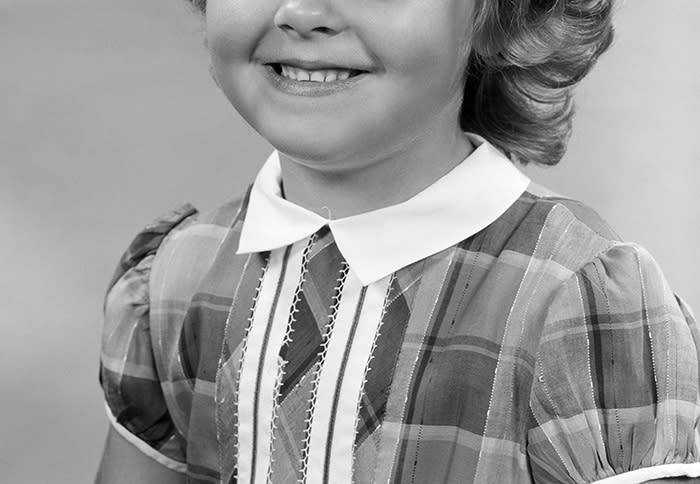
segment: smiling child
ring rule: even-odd
[[[640,245],[622,240],[592,208],[535,185],[515,164],[556,164],[565,152],[572,119],[572,90],[612,42],[611,0],[195,0],[194,4],[204,17],[213,78],[229,102],[275,149],[245,193],[205,215],[183,204],[144,228],[125,252],[107,292],[100,375],[111,425],[97,483],[349,484],[594,483],[689,482],[700,475],[698,376],[698,327],[688,306],[671,290],[654,258]]]

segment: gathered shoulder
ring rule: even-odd
[[[549,191],[533,182],[510,207],[478,237],[476,242],[479,251],[508,260],[518,259],[521,264],[531,261],[542,267],[542,271],[553,274],[560,283],[597,256],[623,240],[608,222],[592,207],[584,202]],[[557,281],[551,281],[552,289]]]
[[[620,236],[606,219],[592,206],[578,199],[555,192],[548,188],[534,182],[531,182],[524,194],[525,199],[529,200],[533,205],[539,207],[541,210],[564,209],[579,223],[589,228],[589,230],[601,237],[610,241],[622,241]]]
[[[201,212],[188,202],[179,203],[155,218],[135,234],[120,259],[107,287],[105,303],[105,309],[117,286],[123,286],[133,294],[140,285],[139,291],[143,296],[144,303],[152,302],[154,294],[157,299],[168,298],[168,292],[174,288],[181,295],[185,292],[194,290],[225,241],[236,246],[245,212],[249,190],[208,212]]]
[[[110,421],[117,432],[148,455],[172,469],[182,469],[184,465],[185,446],[170,418],[158,377],[157,362],[150,351],[143,351],[152,347],[150,332],[151,299],[149,290],[155,257],[160,251],[164,241],[174,233],[193,223],[199,212],[188,202],[174,207],[148,224],[135,235],[118,263],[105,295],[102,339],[99,376],[104,395]]]
[[[152,301],[178,299],[186,303],[194,293],[216,258],[223,251],[235,252],[239,240],[247,204],[249,190],[239,196],[209,211],[200,213],[189,222],[170,232],[163,241],[154,259],[151,280],[151,291]]]
[[[126,272],[135,267],[146,258],[156,253],[163,241],[173,229],[197,216],[198,210],[188,203],[180,203],[156,218],[141,229],[134,237],[120,259],[108,285],[108,292]]]
[[[176,348],[185,311],[193,294],[220,252],[232,253],[236,245],[245,205],[245,195],[228,202],[209,212],[201,213],[189,203],[179,204],[156,218],[136,234],[119,262],[105,297],[105,312],[100,363],[100,378],[110,419],[119,433],[151,457],[173,469],[182,470],[185,462],[186,446],[183,435],[190,414],[180,405],[189,398],[187,392],[163,391],[162,382],[182,381],[183,367],[169,359],[172,348]]]
[[[185,240],[200,237],[204,237],[220,241],[232,232],[239,232],[245,213],[245,208],[247,204],[247,192],[208,211],[200,212],[195,210],[196,216],[192,217],[188,223],[179,226],[165,237],[162,242],[163,249],[167,246],[181,246]],[[183,206],[190,206],[188,203]]]
[[[528,452],[536,484],[570,481],[590,483],[628,473],[641,472],[647,481],[674,466],[672,476],[690,476],[700,468],[699,446],[697,429],[700,406],[698,395],[700,350],[698,327],[691,310],[673,291],[655,259],[643,245],[621,239],[595,211],[583,203],[557,195],[529,192],[533,210],[539,206],[545,215],[542,233],[547,233],[547,224],[570,254],[558,260],[567,260],[569,272],[548,295],[535,362],[530,399],[532,425],[528,437]]]

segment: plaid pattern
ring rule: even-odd
[[[675,463],[691,465],[700,461],[698,374],[700,333],[689,307],[672,292],[654,259],[640,245],[622,242],[593,211],[582,203],[546,194],[535,183],[492,225],[454,246],[399,270],[391,278],[358,405],[355,433],[350,435],[354,483],[589,483],[640,468]],[[237,457],[251,451],[239,448],[237,406],[250,395],[237,392],[242,361],[246,358],[246,337],[271,254],[234,255],[247,202],[245,197],[199,217],[186,205],[154,223],[137,237],[123,259],[108,292],[100,376],[107,402],[118,423],[160,455],[185,465],[189,482],[237,482]],[[315,383],[314,372],[322,362],[325,333],[338,298],[345,263],[328,230],[322,229],[311,242],[290,319],[291,337],[278,353],[285,369],[279,382],[269,477],[272,484],[302,482],[305,477],[305,436]]]
[[[324,339],[329,331],[329,308],[334,300],[339,297],[337,283],[328,283],[336,280],[343,269],[343,259],[332,240],[329,230],[325,229],[320,235],[319,240],[310,247],[314,251],[309,254],[307,275],[301,287],[296,308],[297,312],[290,325],[290,331],[293,336],[287,344],[283,346],[279,354],[282,359],[287,362],[280,386],[278,399],[280,403],[276,423],[278,428],[270,472],[272,482],[287,483],[295,483],[303,477],[303,470],[300,464],[308,450],[306,446],[306,421],[308,417],[313,396],[315,370],[321,362]]]

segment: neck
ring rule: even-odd
[[[362,159],[333,160],[332,167],[352,167],[347,169],[325,169],[298,162],[280,152],[280,156],[284,194],[287,200],[329,219],[343,218],[397,204],[407,200],[426,188],[450,171],[472,152],[474,147],[460,130],[448,133],[438,130],[417,137],[390,152],[372,157],[363,154]]]

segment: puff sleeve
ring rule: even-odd
[[[149,278],[154,257],[161,243],[173,229],[195,214],[196,210],[190,204],[183,204],[146,226],[134,239],[122,257],[107,290],[104,306],[104,321],[100,362],[99,378],[104,394],[108,418],[115,429],[138,449],[171,469],[179,471],[184,471],[184,442],[177,432],[170,417],[157,371],[149,327]]]
[[[536,484],[574,483],[629,484],[670,477],[700,477],[698,374],[698,327],[689,307],[673,293],[657,263],[644,247],[630,243],[615,244],[586,264],[556,290],[548,309],[536,357],[529,409],[534,420],[527,437],[527,453],[533,480]]]

